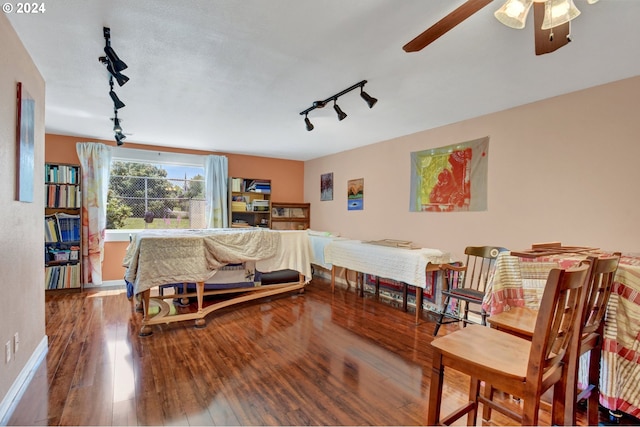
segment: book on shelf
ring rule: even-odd
[[[80,187],[76,185],[64,184],[47,184],[46,186],[47,190],[45,196],[45,206],[53,208],[79,208],[81,200],[80,195]]]
[[[45,164],[45,178],[48,183],[54,183],[77,184],[79,181],[79,166],[65,165]]]
[[[246,191],[253,192],[270,193],[271,189],[271,186],[270,181],[253,180],[248,183],[246,187]]]
[[[79,264],[71,264],[67,265],[45,267],[45,285],[46,289],[61,289],[80,288],[80,268]]]
[[[232,192],[240,192],[244,191],[242,189],[243,179],[241,178],[232,178],[231,181]]]
[[[56,219],[58,227],[59,237],[59,241],[64,242],[76,242],[80,241],[80,227],[81,227],[79,214],[68,214],[59,212],[54,215]]]
[[[59,241],[58,225],[56,220],[55,215],[46,215],[45,218],[45,243],[54,243]]]

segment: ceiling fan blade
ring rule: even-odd
[[[403,50],[407,52],[414,52],[419,51],[471,16],[472,15],[493,1],[493,0],[468,0],[425,31],[403,46]]]
[[[545,3],[533,3],[534,9],[535,48],[536,55],[540,55],[550,53],[568,44],[569,43],[570,23],[568,22],[559,26],[546,30],[541,29],[545,13]],[[550,41],[550,36],[553,32],[553,37]]]

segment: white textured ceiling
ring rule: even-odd
[[[111,46],[129,67],[123,72],[131,81],[114,90],[126,105],[119,113],[128,142],[302,160],[311,159],[640,74],[640,0],[602,0],[592,6],[585,0],[574,0],[582,13],[572,24],[572,43],[551,54],[535,56],[531,12],[525,30],[514,30],[499,23],[492,14],[503,2],[495,1],[420,52],[407,54],[401,46],[458,6],[463,0],[109,0],[45,0],[45,13],[26,15],[12,13],[7,15],[46,81],[46,132],[78,136],[81,140],[112,139],[112,103],[108,93],[108,73],[98,59],[104,52],[103,26],[111,27]],[[370,110],[355,90],[339,98],[339,104],[349,117],[339,123],[331,106],[308,114],[316,129],[308,133],[299,112],[364,79],[369,81],[364,90],[380,101]]]

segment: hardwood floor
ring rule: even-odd
[[[368,296],[358,297],[354,291],[338,287],[332,295],[328,281],[314,279],[303,294],[291,294],[247,303],[209,314],[205,329],[195,329],[191,321],[155,326],[152,337],[138,337],[141,314],[135,313],[123,290],[47,294],[46,311],[49,352],[11,418],[10,425],[423,425],[426,421],[431,359],[429,345],[434,325],[425,311],[421,325],[414,325],[414,315]],[[469,379],[451,372],[445,375],[445,411],[465,400]],[[497,418],[497,424],[510,425],[510,420]],[[584,425],[585,420],[582,408],[577,423]],[[541,415],[541,423],[549,424],[547,413]]]

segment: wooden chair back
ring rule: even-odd
[[[484,293],[488,283],[489,277],[497,258],[500,252],[508,250],[502,247],[488,246],[470,246],[465,248],[465,254],[466,256],[465,269],[460,280],[456,287],[475,290]]]
[[[480,316],[482,325],[486,324],[487,313],[482,309],[481,305],[490,275],[500,252],[506,251],[505,248],[493,246],[470,246],[465,248],[466,259],[464,264],[456,263],[439,265],[444,277],[444,283],[442,291],[443,301],[439,316],[436,322],[433,335],[436,336],[442,324],[454,323],[462,321],[464,326],[469,323],[476,323],[469,320],[469,312],[474,313]],[[450,309],[449,304],[452,298],[458,303],[457,311]],[[445,322],[445,317],[451,319]]]
[[[603,323],[619,262],[621,253],[617,252],[613,256],[607,257],[597,257],[589,256],[588,260],[592,263],[592,267],[585,311],[584,314],[583,331],[583,335],[598,332]]]
[[[562,376],[562,370],[567,361],[569,356],[577,357],[577,348],[579,335],[587,290],[590,267],[590,261],[583,261],[577,266],[568,270],[552,269],[547,280],[547,285],[544,290],[532,338],[532,344],[527,373],[527,382],[537,383],[542,378],[543,384],[547,378],[553,383],[557,381],[558,376]],[[557,286],[551,285],[557,282]]]

